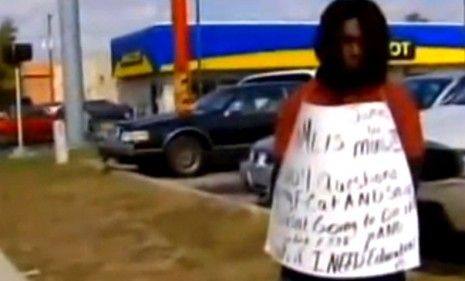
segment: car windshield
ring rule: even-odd
[[[231,99],[234,93],[234,89],[218,89],[200,98],[196,106],[196,110],[199,111],[205,112],[218,111],[224,109],[225,107]]]
[[[424,109],[430,108],[435,102],[439,96],[444,90],[453,80],[449,78],[420,78],[418,79],[411,79],[406,82],[407,86],[413,97],[417,103],[419,108]]]

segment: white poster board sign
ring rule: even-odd
[[[376,102],[332,107],[304,104],[301,108],[297,123],[276,184],[274,201],[271,216],[266,251],[281,264],[297,271],[316,276],[331,278],[361,278],[390,274],[414,268],[420,265],[419,249],[418,220],[414,190],[408,165],[391,113],[384,103]]]

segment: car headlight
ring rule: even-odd
[[[134,143],[140,142],[144,142],[149,140],[149,132],[147,131],[126,131],[128,132],[123,132],[121,135],[121,141],[124,142],[136,142]]]

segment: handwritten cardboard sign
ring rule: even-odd
[[[332,278],[372,277],[412,269],[420,265],[419,249],[418,220],[413,186],[407,161],[390,111],[383,102],[331,107],[304,104],[301,109],[292,139],[277,180],[266,249],[272,257],[285,266],[310,275]]]

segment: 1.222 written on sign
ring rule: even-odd
[[[390,42],[390,59],[393,60],[411,60],[415,59],[416,52],[416,48],[414,43],[410,41],[403,41],[395,40]]]

